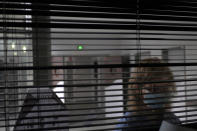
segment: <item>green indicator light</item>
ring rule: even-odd
[[[79,50],[83,50],[83,46],[82,45],[78,45],[77,49]]]

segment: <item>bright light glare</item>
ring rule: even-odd
[[[59,98],[62,98],[60,100],[64,103],[65,103],[64,96],[64,87],[55,87],[53,90]],[[59,85],[64,85],[64,81],[60,81],[56,84]],[[59,93],[56,93],[57,92]]]
[[[12,49],[15,49],[16,46],[14,42],[13,42],[11,46]]]
[[[14,52],[14,56],[17,56],[17,52]]]
[[[23,46],[22,48],[24,52],[25,53],[27,49],[26,46]]]

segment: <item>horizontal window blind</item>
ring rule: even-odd
[[[128,131],[159,130],[162,120],[166,120],[178,125],[192,127],[197,124],[197,55],[196,50],[197,22],[197,2],[193,0],[125,0],[121,1],[117,0],[2,0],[0,3],[0,131],[23,131],[32,130],[47,131],[51,130],[62,131]]]

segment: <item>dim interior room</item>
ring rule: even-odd
[[[144,30],[140,31],[139,36],[135,35],[135,30],[127,30],[129,31],[121,30],[102,30],[82,29],[77,31],[82,33],[76,37],[79,39],[69,40],[59,40],[61,41],[53,40],[52,43],[52,52],[53,56],[66,56],[66,60],[70,61],[69,60],[68,56],[72,56],[73,59],[69,59],[75,61],[80,63],[77,64],[92,64],[97,60],[98,64],[104,64],[106,63],[99,63],[99,62],[103,60],[116,60],[116,62],[112,64],[120,64],[126,56],[126,63],[132,64],[136,63],[136,58],[139,53],[141,58],[142,59],[152,57],[157,57],[161,59],[166,62],[173,63],[179,63],[181,62],[186,63],[195,62],[196,54],[195,48],[196,44],[195,40],[191,41],[186,39],[195,39],[195,36],[183,36],[183,35],[191,32],[183,32],[171,31],[170,33],[166,31],[148,31]],[[194,91],[189,91],[196,88],[191,84],[195,85],[196,73],[196,66],[190,66],[186,67],[171,67],[176,80],[180,80],[181,82],[176,82],[176,90],[181,92],[176,93],[175,96],[183,96],[181,97],[170,99],[173,101],[185,101],[191,99],[196,99],[196,96],[186,96],[197,93]],[[122,91],[113,91],[113,89],[123,89],[123,85],[112,85],[110,86],[99,87],[96,89],[103,89],[107,91],[100,92],[96,95],[112,95],[112,97],[105,97],[98,100],[107,102],[105,104],[101,104],[95,105],[99,107],[105,106],[105,109],[100,112],[107,112],[120,111],[120,113],[110,113],[102,117],[115,118],[105,121],[108,122],[118,122],[117,116],[123,116],[124,107],[119,107],[124,105],[124,102],[118,102],[110,103],[112,100],[117,101],[117,100],[122,101],[125,97],[121,96],[124,92]],[[187,112],[187,114],[181,111],[186,111],[194,108],[190,107],[184,107],[189,103],[185,102],[172,103],[173,107],[182,106],[172,109],[173,112],[180,112],[175,114],[179,116],[190,115],[190,117],[184,118],[179,118],[182,120],[189,120],[196,119],[196,117],[191,115],[196,113],[196,111]],[[64,37],[74,38],[77,36],[73,33],[77,30],[71,29],[67,31],[72,34],[61,35]],[[123,79],[118,78],[114,79],[112,83],[119,83],[123,82]],[[137,37],[150,38],[149,40],[140,40],[140,45],[137,41]],[[115,40],[93,40],[97,38],[115,38]],[[90,128],[85,127],[78,130],[97,129],[96,127]],[[60,49],[70,49],[73,51],[61,51],[53,51]],[[103,129],[108,127],[115,128],[116,125],[112,125],[108,126],[103,126]],[[168,38],[173,40],[159,40],[160,38]],[[79,45],[83,46],[83,50],[78,50]],[[102,32],[102,35],[94,34],[94,32]],[[56,43],[65,43],[62,45],[57,47]],[[182,79],[191,79],[191,81],[181,81]],[[108,34],[109,32],[116,33],[123,33],[121,34]],[[126,71],[132,72],[132,67]],[[113,95],[120,95],[119,97],[114,98]],[[92,90],[87,88],[78,90]],[[158,38],[158,40],[152,40],[151,38]],[[172,34],[178,34],[181,36],[175,36]],[[90,95],[89,93],[87,94],[82,94],[85,96]],[[76,91],[79,89],[70,89]],[[117,107],[111,108],[111,106],[117,106]],[[78,129],[74,127],[73,131]],[[174,40],[175,39],[184,39],[182,40]],[[91,40],[87,40],[88,36]],[[105,57],[109,57],[109,59],[103,58]],[[98,71],[102,72],[102,68]],[[76,96],[81,95],[76,93],[76,94]],[[100,125],[98,129],[102,128]],[[96,82],[102,82],[101,80]],[[92,94],[93,97],[96,94]],[[86,40],[83,40],[84,37]],[[75,95],[74,93],[71,96]],[[110,101],[108,104],[107,101]],[[88,34],[84,34],[88,32]],[[139,48],[139,50],[135,50]],[[102,78],[106,79],[105,77]],[[195,34],[195,32],[192,33]],[[57,36],[60,37],[60,35]]]
[[[154,109],[147,108],[131,111],[128,107],[148,106],[152,104],[143,103],[143,105],[129,105],[128,102],[133,101],[138,102],[146,99],[144,95],[142,99],[132,100],[129,98],[137,94],[130,94],[129,90],[137,90],[142,91],[136,95],[155,94],[142,92],[143,89],[129,89],[130,85],[143,85],[155,83],[175,83],[174,90],[170,92],[172,96],[168,96],[161,97],[168,99],[168,107],[161,107],[162,112],[167,108],[169,114],[172,113],[177,117],[179,126],[186,126],[197,123],[197,91],[196,87],[197,81],[197,54],[196,35],[197,31],[196,24],[196,8],[188,9],[197,5],[195,1],[180,0],[179,2],[171,0],[161,0],[161,3],[156,0],[150,0],[150,2],[143,0],[136,0],[130,5],[126,3],[130,0],[121,1],[117,0],[110,0],[106,1],[102,0],[45,0],[41,1],[27,0],[3,0],[0,4],[0,39],[0,131],[18,131],[39,130],[44,131],[48,130],[69,131],[117,131],[128,130],[132,128],[132,131],[144,131],[152,129],[156,131],[160,128],[160,124],[150,123],[145,119],[141,120],[129,121],[132,116],[125,116],[129,112],[136,112],[138,117],[143,117],[141,111],[149,112],[148,116],[158,116],[162,114],[154,114]],[[139,62],[149,58],[158,58],[163,63],[153,63],[148,66],[153,67],[157,65],[169,68],[173,75],[173,80],[165,81],[144,81],[136,82],[131,81],[135,73],[146,73],[146,71],[142,72],[135,72],[135,68],[144,67],[148,65]],[[146,126],[131,124],[140,122]],[[155,120],[161,121],[160,116]],[[156,6],[152,6],[151,2],[154,2]],[[149,98],[156,100],[160,98]],[[167,92],[160,92],[161,95]],[[165,72],[161,70],[158,72]]]

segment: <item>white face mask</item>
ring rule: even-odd
[[[152,108],[159,108],[164,107],[164,103],[162,102],[167,102],[168,100],[168,98],[159,98],[162,97],[166,97],[166,95],[165,94],[161,94],[157,93],[159,94],[144,94],[144,100],[143,100],[145,104],[148,104],[146,105]],[[144,93],[152,93],[150,91],[143,89],[144,91]],[[154,104],[154,103],[158,103],[159,104]],[[151,98],[153,99],[148,99]]]

